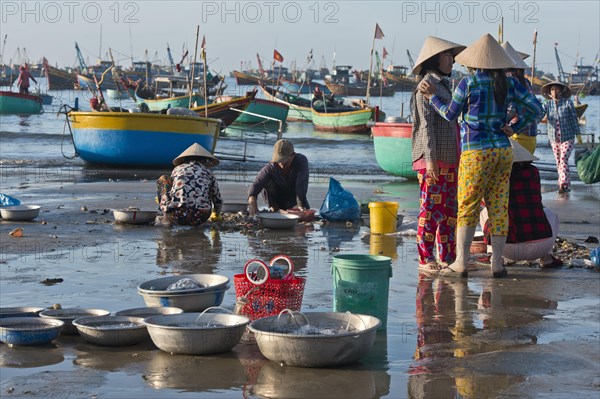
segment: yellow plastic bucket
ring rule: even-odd
[[[397,240],[395,235],[370,234],[370,248],[369,255],[381,255],[389,257],[392,259],[396,259],[398,255],[397,254]]]
[[[397,215],[399,204],[396,202],[369,202],[370,216],[370,229],[372,234],[384,234],[396,232],[397,220]]]

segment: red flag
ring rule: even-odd
[[[204,49],[206,45],[206,41],[205,36],[203,36],[202,45],[201,43],[201,48]]]
[[[375,32],[375,39],[381,39],[385,36],[384,35],[377,22]]]
[[[280,62],[281,64],[284,60],[283,56],[276,50],[274,50],[274,54],[273,56],[274,60]]]
[[[385,59],[388,54],[388,53],[385,47],[383,47],[382,58]]]

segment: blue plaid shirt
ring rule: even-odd
[[[431,100],[431,104],[436,111],[448,121],[452,121],[462,114],[461,131],[461,141],[462,151],[511,147],[508,138],[501,128],[507,124],[507,108],[509,104],[513,103],[519,112],[519,120],[512,127],[516,133],[529,124],[539,122],[543,114],[543,108],[537,98],[518,82],[515,78],[507,77],[508,89],[504,107],[500,107],[495,101],[493,93],[493,80],[486,70],[478,70],[475,74],[462,79],[454,93],[451,103],[447,105],[438,97],[434,95]]]
[[[574,104],[570,99],[560,98],[558,102],[550,99],[546,100],[543,105],[544,109],[547,114],[547,133],[551,142],[564,142],[574,140],[576,135],[580,134],[579,126]],[[556,127],[557,123],[558,119],[560,132],[560,140],[558,140]]]

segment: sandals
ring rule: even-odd
[[[424,264],[419,264],[418,267],[418,271],[429,275],[432,274],[436,274],[441,270],[441,266],[436,262],[435,261],[431,261]]]
[[[449,267],[439,270],[438,277],[451,278],[468,278],[468,270],[462,271],[464,272],[459,272],[454,270]]]

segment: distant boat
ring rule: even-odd
[[[204,106],[195,107],[191,109],[200,116],[204,116],[207,112],[209,118],[218,119],[222,120],[225,126],[228,126],[236,120],[240,116],[240,112],[233,109],[245,111],[251,102],[255,97],[257,91],[250,91],[246,96],[233,98],[225,101],[212,103],[208,105],[206,111]]]
[[[290,108],[287,117],[287,121],[312,122],[312,117],[311,100],[291,94],[282,92],[270,87],[261,86],[261,90],[267,99],[273,101],[285,104]]]
[[[38,114],[42,113],[42,108],[43,100],[41,96],[28,94],[24,94],[8,91],[0,91],[0,114],[17,114],[21,115]]]
[[[313,81],[307,82],[293,82],[286,80],[282,79],[281,83],[284,89],[288,92],[292,94],[309,94],[313,92],[317,86],[320,91],[326,94],[330,94],[331,92],[327,86]]]
[[[276,84],[278,79],[267,78],[263,78],[259,76],[234,70],[233,74],[236,80],[237,85],[257,85],[261,82],[264,84]]]
[[[417,178],[417,173],[412,170],[412,123],[381,122],[370,124],[373,140],[376,160],[381,169],[392,175],[412,179]]]
[[[286,104],[268,100],[254,98],[245,110],[247,113],[242,113],[233,123],[254,124],[266,122],[270,122],[270,120],[256,116],[259,115],[279,120],[283,122],[286,120],[289,110],[289,106]],[[251,113],[256,115],[252,115],[248,114]]]
[[[62,90],[66,89],[70,90],[74,88],[74,86],[77,81],[77,75],[74,73],[59,69],[51,66],[48,61],[44,56],[42,64],[47,80],[48,90]]]
[[[180,107],[185,108],[190,108],[190,104],[199,106],[204,104],[204,97],[199,93],[194,93],[190,96],[190,94],[174,95],[175,90],[174,86],[180,82],[180,78],[168,77],[158,77],[155,79],[156,89],[155,93],[146,89],[142,89],[140,85],[122,80],[122,84],[126,87],[129,94],[136,102],[139,105],[145,104],[151,112],[158,112],[170,108]],[[162,83],[169,85],[165,94],[158,94],[158,85]]]
[[[73,144],[78,155],[84,160],[93,164],[152,167],[172,167],[172,160],[183,151],[194,143],[198,143],[212,153],[216,145],[220,127],[220,121],[216,119],[175,115],[120,112],[69,112],[68,117],[73,131]]]
[[[347,84],[330,82],[326,81],[326,84],[330,91],[336,95],[343,96],[366,96],[367,87],[366,83],[345,83]],[[390,84],[382,87],[380,86],[371,86],[370,92],[373,97],[382,96],[393,96],[396,91],[395,85]]]
[[[386,116],[378,107],[365,107],[359,108],[350,106],[318,107],[313,106],[312,111],[312,120],[316,130],[338,133],[369,133],[368,121],[378,120]]]

